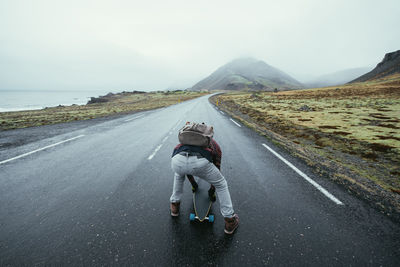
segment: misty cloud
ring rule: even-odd
[[[350,68],[375,66],[385,53],[399,49],[400,39],[398,32],[400,1],[321,1],[315,0],[293,1],[184,1],[43,1],[16,0],[0,2],[0,89],[108,89],[157,90],[172,87],[184,88],[191,86],[221,66],[234,58],[250,56],[262,60],[290,74],[300,80]]]

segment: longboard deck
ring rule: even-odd
[[[212,203],[208,194],[208,190],[210,186],[207,182],[201,179],[197,178],[196,177],[196,181],[198,185],[198,186],[197,190],[193,193],[193,203],[195,219],[196,219],[201,222],[205,221],[203,220],[209,220],[207,221],[213,222],[213,216],[209,214],[211,209]],[[191,218],[193,217],[191,214]]]

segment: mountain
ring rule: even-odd
[[[373,68],[369,68],[363,67],[365,68],[355,68],[347,69],[319,76],[320,77],[318,77],[303,83],[308,87],[324,87],[328,86],[341,85],[349,82],[371,70]]]
[[[298,89],[303,88],[302,84],[287,74],[269,65],[262,61],[251,58],[240,58],[232,61],[219,68],[209,76],[199,82],[192,87],[191,90],[214,90],[218,89],[233,90],[249,89],[254,90],[274,90],[275,88],[282,89]]]
[[[386,54],[381,62],[377,64],[377,66],[371,71],[351,81],[351,83],[356,82],[363,82],[368,80],[379,79],[396,73],[400,73],[400,50],[397,50],[397,51],[389,53]]]

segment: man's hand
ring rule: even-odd
[[[213,185],[211,185],[209,191],[208,189],[208,194],[211,201],[214,202],[216,201],[215,188]]]
[[[191,175],[187,175],[187,177],[190,182],[192,186],[192,192],[196,192],[196,191],[198,187],[198,185],[195,180],[193,176]]]
[[[213,164],[220,170],[221,166],[219,162],[218,164],[217,162]]]

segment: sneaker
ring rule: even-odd
[[[237,227],[238,227],[239,223],[239,216],[236,214],[234,214],[232,218],[224,218],[225,222],[225,227],[224,232],[227,234],[233,234]]]
[[[171,203],[170,205],[171,215],[172,216],[174,217],[179,216],[179,212],[180,204],[179,202],[175,203]]]

